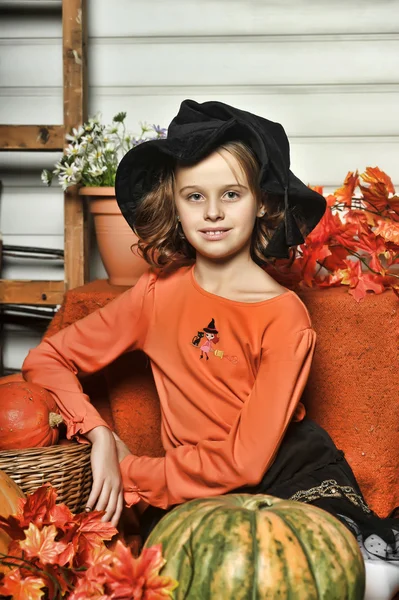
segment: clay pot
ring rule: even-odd
[[[88,196],[90,211],[93,216],[94,225],[100,256],[108,276],[108,280],[111,285],[130,286],[135,285],[139,278],[150,266],[138,255],[136,247],[130,247],[137,242],[137,237],[133,232],[121,213],[115,197],[115,191],[113,187],[82,187],[79,191],[80,195]]]

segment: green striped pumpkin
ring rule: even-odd
[[[164,516],[151,533],[146,542],[146,548],[161,542],[163,556],[167,562],[160,572],[177,580],[179,584],[172,596],[177,600],[262,600],[363,600],[365,588],[365,571],[363,559],[355,538],[340,521],[322,509],[309,504],[281,499],[266,495],[229,494],[210,498],[197,499],[178,506]]]

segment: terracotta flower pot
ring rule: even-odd
[[[143,273],[150,267],[137,252],[137,247],[131,248],[132,244],[136,243],[138,238],[133,232],[121,213],[115,197],[115,191],[113,187],[82,187],[78,193],[88,197],[89,201],[90,211],[93,216],[94,224],[99,252],[105,269],[108,275],[108,280],[111,285],[131,286],[135,284]]]

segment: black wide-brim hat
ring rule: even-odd
[[[264,252],[266,257],[289,258],[288,247],[304,244],[304,239],[317,225],[325,212],[327,204],[323,196],[310,188],[294,175],[290,169],[290,151],[288,138],[281,124],[266,119],[217,101],[211,101],[200,103],[189,99],[182,102],[178,113],[169,125],[167,137],[144,142],[129,150],[120,162],[116,175],[115,187],[117,201],[121,211],[130,226],[134,230],[136,209],[143,197],[158,183],[160,174],[167,165],[173,166],[177,162],[186,165],[194,164],[204,158],[220,145],[228,141],[242,141],[250,147],[256,156],[260,166],[259,181],[260,189],[271,194],[284,196],[285,218],[275,230]],[[298,226],[295,215],[301,214],[301,223],[307,225],[303,236]]]

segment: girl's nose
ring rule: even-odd
[[[220,203],[216,201],[209,201],[205,203],[204,214],[204,219],[215,220],[219,220],[223,218],[224,218],[224,214],[223,209]]]

